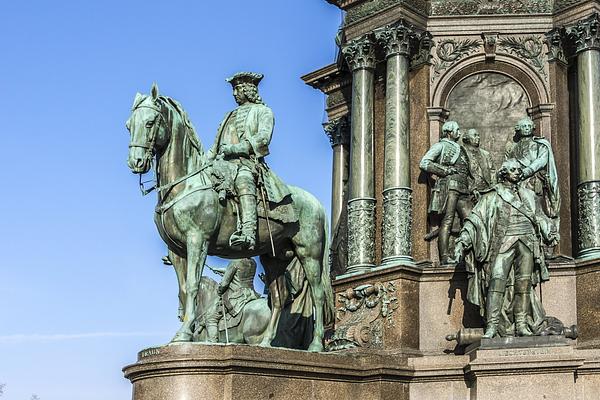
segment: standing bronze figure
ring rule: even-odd
[[[480,134],[474,129],[469,129],[462,138],[464,151],[466,151],[469,163],[469,189],[475,199],[479,198],[481,192],[489,188],[495,183],[494,168],[492,164],[492,159],[490,153],[480,147]]]
[[[557,225],[560,206],[560,196],[558,184],[558,177],[553,152],[550,143],[545,139],[540,137],[534,136],[535,124],[529,117],[525,117],[518,122],[515,128],[515,142],[508,146],[506,154],[506,159],[514,158],[518,161],[522,169],[522,174],[521,179],[526,187],[534,191],[539,200],[544,212],[548,217],[552,218]]]
[[[492,338],[497,335],[504,336],[528,336],[541,331],[544,327],[546,316],[542,305],[533,288],[537,284],[550,278],[543,252],[542,245],[556,245],[559,239],[558,234],[538,205],[535,192],[519,183],[522,176],[521,164],[513,158],[503,163],[498,175],[499,183],[484,193],[467,218],[456,242],[455,255],[458,260],[464,255],[469,278],[467,298],[469,302],[479,306],[486,323],[484,338]]]
[[[458,142],[461,134],[458,123],[454,121],[447,121],[442,128],[442,139],[428,150],[420,162],[420,168],[424,171],[437,177],[432,192],[431,202],[429,208],[429,213],[442,215],[438,238],[438,249],[441,264],[448,264],[452,258],[449,252],[449,239],[456,212],[462,220],[471,212],[472,204],[470,199],[469,180],[469,162],[466,151]]]
[[[183,310],[183,323],[172,341],[186,342],[191,340],[197,314],[196,301],[205,260],[208,254],[229,258],[245,258],[259,255],[266,272],[271,299],[272,314],[261,344],[269,347],[275,335],[284,300],[279,295],[278,288],[284,287],[284,271],[294,259],[300,262],[307,278],[314,307],[314,320],[313,339],[307,350],[323,351],[324,325],[333,320],[333,295],[329,277],[327,217],[322,206],[315,197],[296,187],[286,186],[292,205],[274,219],[273,197],[259,204],[263,213],[256,226],[255,241],[253,246],[251,217],[254,213],[242,210],[242,228],[238,228],[236,212],[238,202],[250,202],[246,199],[235,200],[237,195],[252,196],[254,181],[250,182],[256,164],[246,158],[258,160],[266,154],[272,127],[252,122],[259,114],[252,105],[246,117],[236,117],[232,121],[241,122],[239,127],[224,123],[217,140],[219,146],[207,157],[182,106],[171,98],[159,95],[158,88],[154,85],[150,96],[136,95],[127,127],[131,134],[129,149],[128,164],[133,173],[142,174],[148,172],[154,159],[156,167],[158,202],[155,215],[155,222],[161,236],[169,248],[169,254],[178,277]],[[270,130],[263,137],[253,127]],[[237,181],[231,190],[225,182]],[[233,133],[242,141],[235,144]],[[250,78],[238,76],[241,83]],[[241,170],[243,178],[236,179]],[[241,192],[224,195],[237,190]]]

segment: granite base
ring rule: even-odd
[[[133,383],[133,400],[263,400],[267,399],[296,400],[364,399],[369,400],[495,400],[502,394],[521,399],[565,399],[586,400],[597,399],[600,392],[600,350],[579,350],[571,345],[528,348],[477,349],[467,355],[426,355],[355,349],[329,353],[313,353],[292,350],[241,345],[179,344],[146,349],[138,353],[138,362],[124,368],[125,377]]]

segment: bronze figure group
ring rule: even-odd
[[[479,148],[480,140],[478,133],[470,128],[459,145],[460,131],[456,121],[448,121],[442,126],[443,138],[426,153],[421,162],[421,169],[437,177],[433,189],[429,212],[441,217],[438,239],[439,263],[454,265],[463,260],[469,277],[467,300],[480,307],[480,312],[486,323],[484,338],[499,336],[529,336],[543,333],[548,327],[548,319],[534,288],[537,284],[550,279],[545,258],[548,250],[559,242],[558,234],[560,198],[558,190],[556,168],[551,147],[547,140],[533,135],[535,126],[532,120],[526,117],[517,122],[513,143],[507,145],[505,161],[495,174],[489,152]],[[449,244],[451,232],[457,220],[456,215],[461,225],[451,253]]]

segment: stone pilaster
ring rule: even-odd
[[[332,181],[331,226],[332,236],[338,231],[338,226],[346,198],[345,187],[345,183],[348,178],[348,158],[350,138],[349,137],[349,125],[347,116],[343,116],[324,123],[324,129],[330,140],[333,152]]]
[[[412,195],[410,169],[410,153],[409,136],[410,122],[409,73],[411,49],[416,36],[412,27],[401,21],[399,23],[378,29],[375,33],[377,40],[385,50],[387,67],[386,80],[386,114],[384,144],[384,163],[382,244],[382,265],[394,265],[400,263],[413,263],[411,244],[412,210]]]
[[[578,106],[579,110],[577,148],[579,157],[577,170],[578,184],[577,194],[578,198],[578,229],[577,233],[578,253],[578,258],[600,258],[600,16],[596,13],[591,16],[580,21],[566,29],[567,37],[571,40],[576,52],[577,60],[578,88]]]
[[[373,158],[374,143],[373,112],[375,54],[374,42],[369,34],[348,42],[341,50],[352,71],[351,145],[350,152],[350,165],[348,215],[348,273],[358,273],[367,271],[374,267],[375,259],[374,243],[375,231],[375,208]]]

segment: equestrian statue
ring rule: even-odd
[[[275,337],[285,297],[285,275],[287,267],[299,261],[307,281],[314,312],[314,326],[308,351],[323,351],[324,327],[333,321],[333,294],[329,275],[327,218],[323,207],[315,197],[300,188],[284,184],[267,165],[264,159],[268,154],[274,123],[273,113],[263,102],[258,93],[258,85],[263,75],[242,71],[227,80],[232,86],[238,107],[226,114],[218,130],[214,146],[206,153],[183,107],[172,98],[160,95],[158,87],[154,84],[149,95],[136,94],[131,115],[125,124],[130,133],[128,165],[132,172],[140,175],[140,186],[144,195],[155,189],[158,199],[154,219],[160,235],[169,248],[169,259],[173,264],[179,282],[180,316],[182,323],[172,342],[188,342],[193,340],[198,314],[197,306],[202,274],[207,254],[235,260],[258,256],[265,270],[270,299],[271,316],[259,345],[270,346]],[[143,187],[142,176],[155,166],[156,185],[148,190]]]

